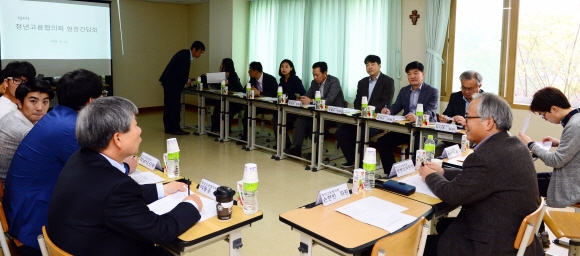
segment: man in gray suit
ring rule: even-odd
[[[539,206],[539,195],[533,161],[528,149],[517,137],[511,137],[508,132],[512,125],[513,118],[509,104],[499,96],[488,93],[475,94],[465,114],[467,139],[478,144],[463,163],[463,170],[448,168],[443,169],[435,164],[428,162],[418,170],[431,190],[444,202],[453,206],[463,206],[457,218],[440,221],[437,228],[440,236],[429,237],[428,247],[438,237],[437,255],[516,255],[516,250],[513,246],[519,227],[525,216],[535,211]],[[524,255],[544,255],[541,244],[535,235],[532,243],[527,249]],[[432,255],[435,250],[426,249],[426,255]],[[447,228],[442,230],[442,223],[447,223]]]
[[[314,79],[313,80],[310,87],[304,96],[301,96],[300,101],[304,104],[309,104],[313,101],[316,91],[320,91],[322,100],[325,100],[325,104],[329,106],[346,107],[346,103],[343,94],[338,78],[327,74],[328,65],[324,62],[317,62],[312,65]],[[297,118],[293,134],[293,140],[294,148],[284,150],[284,153],[300,157],[302,145],[307,129],[312,128],[312,120],[308,117],[301,116]],[[325,126],[332,124],[328,121]]]

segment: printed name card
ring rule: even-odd
[[[297,100],[289,100],[288,103],[289,106],[300,107],[301,107],[302,104],[301,101]]]
[[[412,161],[411,159],[409,159],[393,164],[390,172],[389,177],[392,177],[396,175],[397,177],[401,177],[408,174],[412,173],[416,171],[415,166]]]
[[[446,123],[436,122],[435,125],[435,130],[449,132],[456,133],[457,131],[457,126],[454,124],[450,124]]]
[[[142,154],[139,159],[138,164],[140,164],[152,171],[154,171],[156,168],[160,170],[164,170],[163,169],[161,166],[160,161],[156,158],[144,152],[142,152]]]
[[[457,144],[454,145],[449,147],[448,147],[444,149],[444,152],[448,159],[450,159],[461,156],[462,154],[461,150]]]
[[[350,194],[346,183],[330,188],[329,188],[319,191],[316,202],[316,204],[320,204],[321,203],[325,206],[327,206],[340,201],[346,199],[350,197]]]
[[[328,112],[338,114],[343,114],[343,109],[342,107],[328,106]]]
[[[198,191],[202,194],[214,200],[216,200],[216,198],[214,194],[213,194],[217,189],[220,185],[214,183],[208,180],[204,179],[203,178],[200,184],[199,183]]]
[[[376,119],[376,120],[386,122],[391,123],[395,122],[395,116],[391,115],[383,114],[377,114]]]

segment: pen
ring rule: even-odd
[[[188,185],[187,183],[188,187],[188,197],[190,194],[190,185],[191,183],[189,179],[188,180]]]

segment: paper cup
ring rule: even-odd
[[[419,103],[418,103],[416,107],[415,113],[419,113],[424,112],[423,109],[423,104]]]
[[[244,170],[243,183],[243,187],[244,191],[246,191],[250,192],[255,191],[258,189],[258,180],[259,182],[258,176],[257,165],[254,163],[248,163],[247,165],[246,163]]]
[[[443,161],[443,160],[435,158],[434,158],[430,160],[432,161],[431,162],[436,164],[440,167],[442,167]]]
[[[315,100],[317,98],[321,98],[321,94],[320,91],[316,91],[315,94]]]
[[[362,96],[361,103],[361,105],[366,104],[368,104],[368,100],[366,96]]]
[[[171,139],[167,139],[166,144],[167,142],[167,153],[173,153],[181,151],[179,149],[178,143],[176,139],[177,138],[169,138]]]
[[[371,147],[367,147],[364,154],[363,162],[369,163],[373,163],[376,164],[376,149]]]

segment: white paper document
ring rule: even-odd
[[[233,95],[238,97],[243,98],[246,96],[246,93],[240,92],[234,92]]]
[[[403,179],[398,182],[400,182],[415,186],[416,190],[416,192],[428,195],[433,197],[438,198],[431,190],[425,182],[424,182],[419,174],[415,174],[417,175],[410,176]]]
[[[146,184],[153,184],[157,183],[162,182],[165,180],[159,176],[154,174],[154,173],[147,171],[143,172],[139,170],[136,170],[132,173],[128,175],[136,182],[141,185]]]
[[[526,131],[528,127],[530,119],[532,114],[531,113],[525,118],[523,126],[521,131],[525,134]]]
[[[275,97],[259,97],[258,99],[263,101],[276,102],[277,102],[278,99]]]
[[[149,209],[159,215],[162,215],[170,211],[178,205],[184,198],[188,196],[187,191],[183,192],[179,191],[171,195],[158,200],[148,205]],[[201,222],[212,217],[217,215],[216,205],[216,201],[200,196],[203,205],[202,210],[200,213],[201,217],[198,222]]]
[[[405,121],[407,120],[404,116],[394,115],[394,120],[397,121]]]
[[[550,141],[545,142],[537,141],[539,142],[535,142],[535,144],[548,151],[550,150],[552,146],[552,142]]]
[[[371,196],[346,205],[335,210],[359,221],[385,230],[392,233],[396,231],[407,224],[411,223],[418,218],[402,213],[408,208]]]

